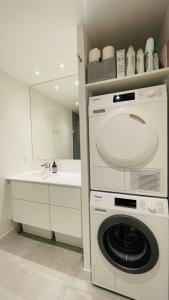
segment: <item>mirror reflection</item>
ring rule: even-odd
[[[79,119],[79,106],[78,83],[78,78],[76,74],[65,78],[54,80],[40,84],[37,84],[30,87],[31,107],[32,136],[33,158],[36,159],[80,159],[80,142]]]

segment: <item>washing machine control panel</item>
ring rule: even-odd
[[[167,199],[148,197],[144,196],[144,197],[140,196],[116,194],[103,192],[96,192],[92,191],[91,194],[90,205],[95,211],[95,209],[102,212],[116,211],[119,213],[126,211],[127,212],[133,212],[150,215],[154,215],[168,217],[168,201]]]
[[[146,201],[142,199],[142,200],[138,201],[140,202],[140,211],[147,213],[154,214],[162,215],[166,215],[167,211],[166,213],[166,205],[165,200],[159,199],[161,200],[155,199],[146,200]]]

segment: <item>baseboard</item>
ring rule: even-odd
[[[83,268],[84,271],[91,273],[91,269]]]
[[[12,237],[12,236],[16,234],[16,230],[17,229],[13,228],[11,229],[6,233],[0,237],[0,245]]]

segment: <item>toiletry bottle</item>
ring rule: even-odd
[[[156,52],[154,52],[153,60],[154,70],[158,70],[159,68],[159,60],[158,53]]]
[[[52,173],[57,173],[57,166],[54,160],[52,167]]]
[[[126,57],[127,61],[126,74],[127,76],[134,75],[135,73],[135,51],[133,47],[134,46],[130,46],[128,49],[128,51]]]
[[[137,52],[137,57],[136,55],[137,59],[136,64],[136,68],[137,74],[144,73],[144,52],[142,48],[139,48]]]
[[[146,72],[153,71],[154,69],[153,59],[154,47],[155,47],[154,40],[153,38],[148,38],[146,44],[145,52],[145,56]]]
[[[158,70],[159,68],[159,64],[160,66],[159,62],[159,58],[158,54],[159,46],[156,42],[155,44],[154,48],[153,61],[154,70]]]

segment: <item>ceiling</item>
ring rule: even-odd
[[[30,95],[32,89],[37,91],[60,104],[61,105],[72,111],[77,112],[79,111],[79,109],[75,102],[79,102],[78,89],[78,77],[77,75],[73,75],[68,77],[56,80],[54,80],[40,84],[35,85],[31,86],[30,91]]]
[[[83,22],[83,12],[85,12],[86,27],[93,47],[102,47],[110,44],[114,45],[116,49],[126,47],[132,44],[136,47],[144,47],[147,36],[153,36],[157,39],[161,28],[163,20],[168,4],[168,0],[67,0],[0,0],[0,69],[15,77],[29,85],[62,77],[77,74],[77,60],[76,56],[77,48],[77,25]],[[34,71],[39,71],[41,74],[36,75]],[[64,64],[64,68],[60,68],[60,64]]]
[[[32,84],[74,74],[77,74],[77,60],[76,56],[77,50],[77,25],[82,22],[82,0],[11,0],[0,0],[0,69],[28,84]],[[40,75],[34,74],[37,69],[40,73]],[[60,64],[64,64],[64,68],[60,68]]]
[[[125,48],[131,44],[136,47],[145,47],[146,40],[149,36],[153,36],[157,41],[164,20],[164,16],[166,11],[169,4],[169,0],[100,0],[86,0],[86,10],[85,15],[87,26],[88,33],[89,37],[92,42],[92,47],[97,47],[101,48],[107,45],[113,45],[116,49]]]

